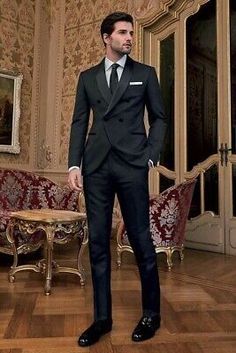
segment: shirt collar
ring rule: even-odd
[[[119,59],[116,63],[123,68],[124,68],[127,58],[127,55],[126,54],[122,56],[121,59]],[[106,56],[105,61],[105,71],[109,70],[112,64],[114,64],[114,62],[113,62],[109,59]]]

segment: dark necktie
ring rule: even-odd
[[[110,79],[110,90],[112,95],[115,91],[117,87],[118,83],[118,78],[117,69],[119,66],[119,64],[115,63],[111,65],[112,69]]]

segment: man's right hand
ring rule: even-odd
[[[79,168],[75,168],[69,171],[68,180],[69,185],[72,190],[74,190],[81,191],[83,186],[82,183],[82,177],[81,172]]]

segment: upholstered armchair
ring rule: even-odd
[[[152,240],[157,254],[162,252],[166,253],[168,268],[170,271],[173,265],[172,258],[172,254],[176,251],[178,252],[181,260],[182,261],[184,257],[183,253],[184,245],[184,239],[185,227],[189,211],[196,180],[190,180],[171,187],[167,189],[158,195],[150,195],[150,204],[149,208],[150,214],[150,227]],[[133,251],[130,245],[123,220],[121,220],[118,226],[117,237],[117,263],[120,268],[121,264],[121,259],[122,253],[126,251],[133,253]]]
[[[6,237],[6,231],[10,216],[11,211],[17,211],[31,209],[47,208],[61,210],[79,211],[79,204],[78,200],[81,198],[78,192],[70,190],[67,186],[63,187],[44,177],[39,176],[33,173],[25,171],[9,169],[0,169],[0,252],[12,255],[12,248]],[[39,231],[34,234],[30,238],[25,234],[16,231],[14,235],[16,240],[17,254],[25,253],[24,254],[37,250],[43,243],[43,233]],[[80,248],[84,239],[83,229],[81,229],[80,234],[76,235],[78,239]],[[58,233],[57,236],[63,238],[65,235]]]

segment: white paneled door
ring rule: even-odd
[[[139,33],[142,38],[141,44],[138,50],[140,59],[156,67],[160,80],[166,112],[169,119],[169,127],[158,173],[153,171],[150,178],[152,192],[160,191],[173,184],[193,177],[197,178],[197,184],[192,202],[186,237],[186,245],[193,248],[202,249],[236,255],[236,0],[177,0],[168,2],[168,6],[144,21],[137,24]]]

